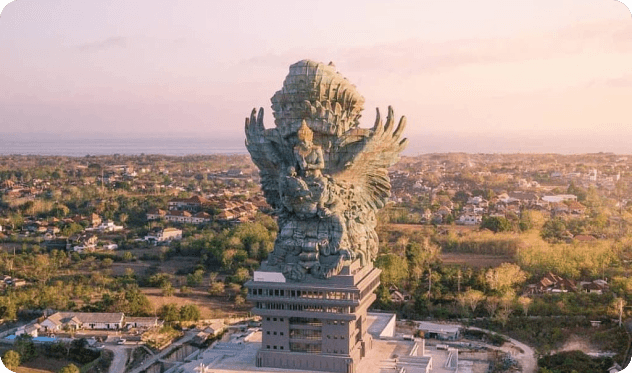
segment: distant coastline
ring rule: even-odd
[[[0,155],[34,155],[67,156],[79,157],[89,155],[104,155],[119,154],[124,155],[159,154],[179,156],[193,154],[247,154],[245,146],[235,141],[226,141],[204,138],[175,138],[171,137],[155,138],[106,138],[102,139],[94,138],[58,138],[50,139],[38,138],[34,139],[18,138],[6,138],[0,138]]]
[[[197,136],[179,133],[176,135],[155,133],[145,136],[136,133],[128,136],[120,134],[103,133],[51,134],[44,133],[28,134],[6,134],[0,134],[0,156],[13,155],[40,155],[81,157],[88,155],[111,155],[116,154],[125,155],[158,154],[180,156],[198,154],[202,155],[217,154],[248,154],[242,137],[226,135],[215,137],[207,133]],[[521,137],[515,134],[502,133],[495,136],[489,136],[473,133],[447,133],[438,132],[432,133],[408,135],[409,144],[401,155],[410,156],[434,153],[505,154],[560,154],[564,155],[598,153],[630,154],[630,149],[625,136],[615,139],[588,140],[580,134],[570,133],[562,137],[565,141],[559,141],[558,137],[551,134],[549,141],[544,141],[540,138]],[[556,145],[550,145],[551,140]]]

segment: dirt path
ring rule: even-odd
[[[114,353],[114,357],[110,365],[109,369],[109,373],[118,373],[125,372],[126,364],[127,362],[128,352],[127,348],[120,346],[109,346],[106,348]]]
[[[535,373],[537,369],[537,361],[534,350],[530,347],[523,343],[502,334],[496,333],[506,338],[510,343],[519,348],[524,352],[522,353],[515,354],[515,349],[510,346],[507,346],[507,344],[503,345],[500,349],[511,354],[518,361],[519,361],[522,367],[522,373]],[[494,332],[487,330],[475,327],[467,327],[470,329],[481,331],[489,333],[494,333]]]

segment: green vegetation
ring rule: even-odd
[[[6,368],[10,370],[15,371],[18,366],[20,365],[21,361],[21,357],[19,353],[13,350],[7,350],[2,357],[2,361]]]
[[[546,356],[539,359],[538,362],[540,369],[537,373],[570,373],[574,372],[591,373],[602,373],[607,371],[613,364],[613,360],[609,358],[593,358],[580,351],[566,351],[555,354]]]

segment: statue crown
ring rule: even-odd
[[[310,129],[305,120],[302,120],[302,121],[301,125],[297,131],[297,138],[300,140],[304,140],[311,141],[313,138],[313,131]]]

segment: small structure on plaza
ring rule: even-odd
[[[390,107],[384,124],[378,110],[374,127],[370,129],[359,128],[359,120],[365,98],[332,66],[304,59],[292,65],[281,89],[271,99],[276,128],[265,129],[263,122],[264,110],[253,110],[245,125],[247,147],[260,172],[264,195],[278,217],[279,230],[273,252],[248,284],[249,298],[255,303],[254,313],[262,317],[263,343],[257,358],[257,366],[344,372],[354,372],[358,361],[371,347],[371,337],[367,332],[366,311],[375,298],[374,291],[378,285],[380,271],[372,265],[378,251],[378,238],[376,232],[376,212],[388,201],[391,186],[387,168],[396,162],[408,141],[400,138],[406,123],[404,116],[395,127],[395,115]]]

